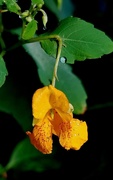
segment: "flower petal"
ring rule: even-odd
[[[39,118],[40,120],[44,118],[47,112],[51,109],[51,105],[49,101],[50,95],[50,91],[48,87],[49,86],[45,86],[45,87],[39,89],[35,91],[35,92],[32,99],[32,109],[34,118],[38,120]]]
[[[62,120],[62,121],[66,122],[67,121],[71,121],[72,117],[73,119],[73,114],[68,112],[64,112],[56,108],[56,112],[58,113]]]
[[[56,108],[64,112],[68,112],[70,108],[70,105],[68,100],[65,94],[61,91],[55,88],[51,85],[49,85],[49,90],[51,91],[50,100],[51,105],[53,109],[57,109]]]
[[[55,135],[59,136],[59,126],[62,122],[62,120],[58,113],[54,110],[53,113],[54,111],[54,118],[51,120],[50,121],[52,125],[52,133]]]
[[[59,129],[60,127],[59,141],[62,146],[66,149],[68,150],[70,149],[79,150],[80,148],[88,139],[87,127],[86,122],[81,121],[77,119],[72,119],[71,121],[63,122],[61,123]]]
[[[61,111],[60,113],[55,110],[53,110],[53,114],[54,114],[53,118],[51,118],[49,119],[52,125],[52,133],[55,135],[59,136],[60,131],[59,127],[62,122],[66,122],[66,120],[70,120],[70,122],[72,118],[71,114],[66,113],[62,112],[62,115],[64,119],[62,119],[61,115],[60,117]],[[49,117],[51,117],[50,115]]]
[[[51,124],[48,119],[44,119],[44,121],[43,121],[37,125],[34,126],[33,131],[32,133],[28,131],[26,133],[29,137],[31,142],[35,147],[37,149],[43,153],[44,154],[50,154],[52,151],[52,129]]]

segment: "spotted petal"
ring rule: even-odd
[[[50,154],[52,151],[52,133],[51,124],[48,119],[44,119],[43,121],[38,124],[40,125],[35,125],[33,129],[33,132],[32,133],[28,131],[26,133],[29,137],[31,142],[35,147],[37,149],[43,153],[44,154]]]
[[[59,141],[62,146],[66,149],[68,150],[70,149],[79,150],[80,148],[88,139],[87,127],[86,122],[81,121],[77,119],[72,119],[71,121],[63,122],[61,123],[59,129],[60,127]]]

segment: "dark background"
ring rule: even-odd
[[[113,53],[109,54],[110,55],[105,55],[101,58],[93,60],[87,60],[83,62],[76,62],[73,66],[73,72],[81,79],[86,91],[88,95],[87,104],[88,104],[88,108],[85,114],[78,116],[74,116],[86,121],[88,125],[89,139],[87,143],[78,151],[72,151],[74,150],[66,151],[60,146],[56,137],[54,137],[54,142],[58,148],[56,155],[56,159],[58,159],[61,163],[61,168],[57,170],[51,170],[42,172],[44,173],[28,172],[23,172],[11,170],[8,173],[8,180],[20,180],[21,178],[26,179],[34,179],[45,178],[49,179],[66,178],[80,180],[99,180],[103,178],[108,179],[112,179],[113,177],[112,172],[113,168],[112,163],[112,131],[113,108],[111,103],[109,106],[108,102],[113,102],[113,89],[112,85],[113,79]],[[73,0],[73,6],[76,8],[73,15],[87,21],[92,23],[97,28],[103,31],[113,40],[113,9],[112,0],[90,0],[92,1],[84,0]],[[35,80],[39,82],[39,87],[41,84],[36,74],[36,68],[34,63],[30,57],[26,54],[24,50],[20,47],[12,53],[9,52],[5,57],[9,75],[14,77],[15,85],[20,79],[23,84],[23,92],[27,92],[30,101],[33,93],[36,88]],[[2,112],[0,114],[0,136],[2,141],[0,143],[0,162],[5,166],[9,159],[11,153],[16,144],[25,137],[25,134],[12,116]],[[15,28],[21,26],[21,20],[19,19],[10,12],[8,16],[4,14],[3,16],[4,28],[9,29]],[[9,32],[5,31],[3,35],[8,47],[15,43],[17,40],[17,36],[12,37]],[[48,29],[54,27],[57,20],[54,15],[45,7],[51,22],[48,25]],[[24,1],[20,0],[18,1],[23,10],[30,8],[29,7],[29,1]],[[43,32],[43,29],[39,28],[40,33]],[[101,104],[103,106],[96,107],[97,104]],[[29,83],[31,88],[27,89]],[[17,70],[21,68],[21,76],[19,70]],[[26,58],[29,63],[26,64]],[[33,77],[34,81],[30,81]]]

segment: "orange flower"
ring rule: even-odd
[[[63,147],[68,150],[73,149],[77,150],[87,141],[88,137],[87,130],[87,126],[85,122],[73,118],[72,110],[73,110],[72,106],[63,92],[55,88],[51,85],[50,85],[39,89],[34,93],[32,101],[33,119],[33,124],[34,128],[32,133],[28,131],[26,133],[29,137],[32,144],[40,151],[45,154],[50,154],[52,151],[52,134],[53,134],[59,137],[59,141],[62,147]]]

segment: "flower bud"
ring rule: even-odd
[[[26,17],[26,21],[29,22],[31,22],[33,20],[31,16],[27,16],[29,17]]]
[[[21,14],[22,19],[23,18],[24,18],[28,16],[29,14],[29,10],[27,10],[25,11]]]
[[[43,16],[42,15],[42,20],[44,27],[45,29],[46,27],[46,25],[48,21],[48,17],[45,11],[41,9],[39,10],[42,12]]]

